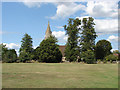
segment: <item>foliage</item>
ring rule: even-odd
[[[0,50],[1,48],[0,53],[0,59],[3,61],[5,61],[5,55],[8,50],[9,49],[5,46],[7,45],[0,44]]]
[[[112,54],[109,55],[104,58],[104,60],[112,62],[118,60],[118,56],[116,56]]]
[[[82,23],[83,23],[82,28],[81,36],[82,34],[80,42],[81,49],[81,53],[82,51],[84,54],[84,51],[87,51],[88,49],[93,51],[95,47],[95,40],[97,36],[94,28],[95,22],[94,24],[94,19],[91,17],[87,18],[83,18]]]
[[[61,62],[62,58],[62,55],[59,49],[57,43],[56,45],[57,40],[54,36],[50,36],[48,39],[44,40],[40,43],[40,48],[37,49],[37,52],[39,52],[39,62],[53,63],[57,63]]]
[[[34,60],[38,60],[39,59],[40,51],[40,46],[38,46],[34,51]]]
[[[120,51],[119,50],[115,50],[114,49],[113,54],[120,54]]]
[[[101,63],[102,60],[101,59],[97,59],[97,63]]]
[[[95,40],[97,36],[94,28],[95,22],[94,24],[94,19],[91,17],[87,18],[83,18],[82,23],[83,23],[82,28],[81,36],[80,43],[80,48],[81,52],[80,50],[81,56],[81,58],[84,58],[85,62],[88,63],[94,63],[95,57],[94,53],[95,45]]]
[[[16,62],[17,58],[17,55],[15,49],[9,49],[5,46],[7,45],[0,44],[1,51],[0,52],[2,55],[0,55],[0,58],[2,59],[2,63],[3,62],[9,63]]]
[[[88,64],[92,64],[95,63],[95,56],[93,51],[91,50],[86,50],[88,51],[84,51],[81,55],[84,62]]]
[[[102,59],[103,61],[104,57],[105,57],[110,54],[111,54],[111,51],[110,51],[112,48],[111,43],[109,41],[105,40],[99,40],[96,45],[95,54],[96,52],[96,59]]]
[[[30,61],[30,54],[28,52],[22,51],[19,56],[20,63],[21,62],[26,62]]]
[[[10,63],[16,62],[17,60],[17,55],[15,49],[11,49],[7,51],[5,55],[5,62]]]
[[[76,61],[79,54],[78,42],[79,34],[79,29],[80,31],[79,25],[81,25],[81,20],[77,19],[79,18],[75,19],[71,19],[71,17],[68,21],[68,25],[64,25],[64,30],[65,28],[66,33],[68,36],[68,38],[65,50],[65,54],[66,60],[71,61],[69,62]]]
[[[33,53],[32,54],[33,50],[32,45],[32,40],[31,36],[30,36],[27,34],[25,34],[24,37],[23,36],[21,43],[22,41],[21,47],[19,51],[20,52],[19,59],[22,61],[20,62],[25,62],[32,59],[33,55],[32,57]]]

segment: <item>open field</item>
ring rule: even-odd
[[[58,64],[52,63],[13,63],[7,64],[9,63],[5,63],[1,65],[3,66],[2,80],[2,87],[5,88],[117,88],[118,86],[118,65],[116,64],[88,64],[70,63],[56,63]]]

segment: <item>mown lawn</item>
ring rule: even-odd
[[[2,87],[5,88],[117,88],[118,86],[118,65],[116,64],[88,64],[70,63],[5,63],[1,65],[3,70],[2,73]]]

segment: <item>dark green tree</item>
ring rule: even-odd
[[[8,50],[9,49],[5,46],[7,45],[0,44],[0,50],[1,48],[0,53],[0,59],[4,62],[6,62],[6,54]]]
[[[92,64],[95,63],[95,55],[93,51],[91,50],[86,50],[88,51],[84,51],[81,55],[83,61],[88,64]]]
[[[25,33],[24,37],[23,37],[21,42],[22,42],[19,52],[20,53],[19,58],[21,62],[27,62],[31,60],[32,58],[32,54],[33,50],[32,45],[32,39],[30,35],[26,34]]]
[[[111,51],[112,47],[110,42],[106,40],[99,40],[96,45],[95,54],[96,52],[96,59],[102,59],[103,61],[104,57],[106,57],[106,56],[111,54]]]
[[[40,50],[40,46],[38,46],[34,51],[34,60],[39,60]]]
[[[15,49],[10,49],[6,52],[5,57],[5,62],[10,63],[16,62],[17,60],[17,55]]]
[[[90,63],[94,63],[95,55],[94,51],[95,49],[95,40],[97,36],[95,31],[94,24],[95,26],[94,19],[91,17],[87,18],[83,18],[82,22],[81,31],[80,46],[80,52],[81,56],[79,57],[84,58],[86,58],[84,60],[86,61],[84,62]],[[91,54],[92,55],[91,58],[89,56],[91,55],[85,55],[87,54]],[[93,60],[93,61],[90,60],[94,59]]]
[[[62,61],[62,54],[59,49],[58,45],[56,44],[57,40],[54,36],[50,36],[48,39],[44,40],[40,43],[40,47],[37,48],[36,52],[40,52],[38,53],[39,55],[38,54],[39,57],[39,62],[53,63],[58,63]]]
[[[5,46],[7,45],[0,44],[0,50],[1,48],[0,53],[0,59],[3,61],[1,62],[12,63],[17,61],[17,55],[15,49],[9,49]]]
[[[72,61],[76,61],[79,54],[78,40],[79,36],[80,27],[79,27],[81,24],[81,19],[80,21],[77,17],[77,19],[73,19],[69,18],[68,23],[68,25],[64,25],[64,30],[65,28],[66,33],[68,36],[68,38],[65,50],[65,54],[66,60],[72,62]]]
[[[94,28],[95,22],[94,24],[94,19],[91,17],[87,18],[83,18],[82,23],[83,23],[82,28],[81,39],[80,40],[81,52],[87,51],[88,49],[93,51],[95,47],[95,40],[97,36]]]

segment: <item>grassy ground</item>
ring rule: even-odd
[[[118,65],[116,64],[87,64],[69,63],[56,63],[58,64],[52,63],[13,63],[14,64],[10,63],[10,64],[5,63],[1,66],[3,66],[2,79],[2,87],[5,88],[117,88],[118,86]]]

